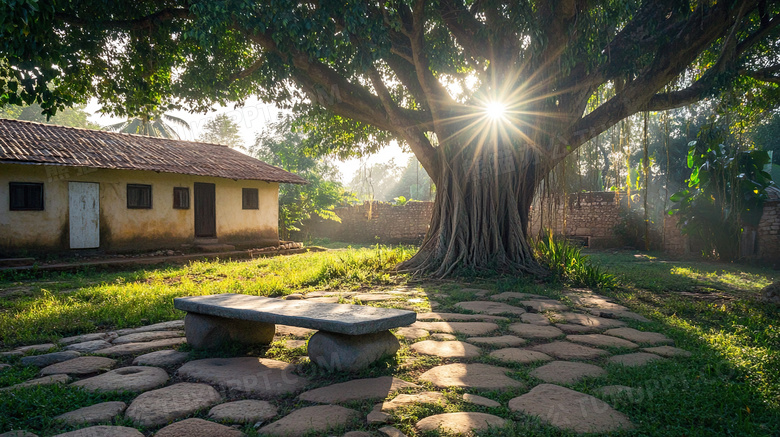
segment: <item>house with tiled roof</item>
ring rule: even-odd
[[[260,247],[278,244],[278,189],[280,183],[305,184],[305,179],[225,146],[220,145],[0,119],[0,255],[28,251],[50,251],[94,249],[116,252],[177,248],[186,244],[215,243],[245,247]]]

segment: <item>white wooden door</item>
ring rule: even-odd
[[[69,182],[69,211],[70,249],[99,248],[99,183]]]

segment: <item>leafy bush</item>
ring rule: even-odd
[[[544,237],[535,242],[535,253],[540,263],[546,267],[554,277],[571,286],[580,286],[596,288],[611,288],[616,286],[616,280],[614,276],[591,262],[588,256],[582,254],[580,249],[564,239],[553,236],[552,232],[548,231]]]
[[[700,130],[698,141],[690,142],[687,163],[692,172],[687,181],[689,187],[671,195],[670,200],[676,204],[668,213],[678,215],[683,233],[693,236],[703,243],[707,253],[715,253],[722,260],[734,260],[739,254],[739,239],[744,226],[757,226],[763,211],[763,204],[767,197],[766,189],[773,184],[771,175],[763,169],[770,161],[768,153],[762,150],[750,149],[745,150],[738,145],[726,143],[726,133],[713,127]]]

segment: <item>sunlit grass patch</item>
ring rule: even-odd
[[[7,347],[21,343],[49,340],[64,336],[104,329],[122,328],[170,320],[183,317],[183,313],[173,308],[173,298],[181,296],[232,293],[266,296],[281,296],[295,292],[319,289],[354,288],[392,284],[404,280],[405,276],[391,274],[394,266],[412,255],[413,249],[406,246],[389,248],[379,246],[369,249],[354,249],[242,261],[201,261],[182,266],[140,269],[128,272],[55,274],[31,281],[19,281],[14,278],[0,282],[0,290],[26,285],[30,291],[22,296],[6,298],[0,308],[0,347]],[[51,289],[52,279],[56,279],[57,288]],[[56,290],[67,289],[65,293]]]

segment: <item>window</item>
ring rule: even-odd
[[[132,209],[152,209],[152,185],[136,184],[127,184],[127,208]]]
[[[188,187],[173,187],[173,209],[189,209],[190,206],[189,189]]]
[[[44,210],[43,183],[33,183],[9,182],[10,211],[40,211]]]
[[[259,209],[259,200],[258,189],[254,188],[242,188],[242,209]]]

